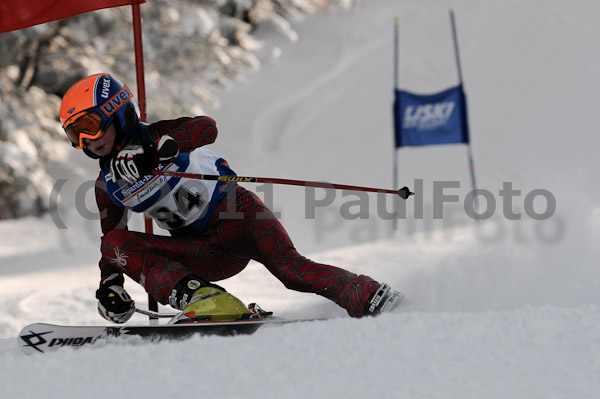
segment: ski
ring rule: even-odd
[[[194,335],[209,335],[228,336],[252,334],[262,326],[266,324],[284,324],[310,320],[294,320],[270,318],[261,319],[224,322],[206,321],[184,324],[140,325],[105,326],[78,326],[58,325],[42,323],[34,323],[23,328],[17,337],[19,346],[24,353],[29,354],[52,352],[64,348],[75,348],[106,345],[110,343],[124,339],[136,339],[145,341],[178,340],[186,339]]]

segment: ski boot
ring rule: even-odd
[[[219,286],[191,276],[186,278],[179,282],[173,290],[169,299],[172,306],[183,311],[169,321],[169,324],[193,323],[207,321],[236,321],[249,319],[254,313],[249,310],[239,299],[229,293],[223,288]]]
[[[398,306],[404,297],[404,295],[397,291],[393,291],[389,285],[381,283],[377,290],[373,293],[366,306],[365,315],[369,315],[374,316],[382,313],[391,311]]]

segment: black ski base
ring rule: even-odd
[[[252,334],[263,325],[272,321],[260,320],[246,320],[248,321],[224,322],[214,322],[210,321],[198,323],[167,325],[169,324],[158,325],[106,326],[64,326],[41,323],[32,324],[23,328],[18,337],[18,343],[22,351],[28,354],[39,353],[45,353],[67,347],[77,348],[86,346],[106,344],[113,340],[136,338],[146,341],[175,340],[183,340],[195,335],[207,335],[228,336]]]
[[[325,320],[323,319],[285,319],[269,317],[264,319],[254,319],[226,322],[206,321],[183,324],[142,325],[102,326],[65,326],[41,323],[31,324],[22,329],[17,339],[20,348],[25,354],[45,353],[54,351],[64,348],[75,348],[105,345],[112,342],[120,342],[121,340],[151,342],[166,340],[181,340],[189,338],[194,335],[207,336],[224,336],[247,335],[255,332],[264,325],[280,325],[292,323]]]

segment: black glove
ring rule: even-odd
[[[111,160],[110,164],[111,178],[114,183],[117,179],[121,178],[130,184],[135,182],[142,176],[152,174],[152,170],[157,166],[159,161],[157,152],[152,143],[145,143],[142,145],[129,145],[125,147]]]
[[[161,137],[156,149],[152,142],[146,142],[141,145],[129,145],[123,148],[110,162],[110,168],[112,181],[115,182],[120,178],[131,184],[138,180],[142,176],[151,175],[153,170],[157,167],[159,162],[168,160],[175,157],[179,154],[179,149],[177,143],[172,137],[166,135]]]
[[[98,308],[99,314],[105,319],[120,324],[127,322],[135,312],[135,304],[123,287],[124,281],[123,275],[114,273],[105,280],[96,292],[96,297],[98,300]]]

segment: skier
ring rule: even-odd
[[[137,107],[130,89],[110,74],[98,73],[87,77],[74,84],[64,96],[60,109],[60,118],[64,129],[73,146],[91,158],[99,160],[100,172],[96,182],[95,195],[100,214],[102,231],[100,268],[101,280],[96,294],[100,316],[112,322],[126,323],[135,311],[134,302],[124,289],[124,274],[140,284],[158,302],[181,311],[174,322],[191,322],[197,320],[213,320],[228,321],[248,318],[253,314],[241,301],[213,282],[229,278],[242,271],[251,259],[260,262],[290,290],[316,293],[342,306],[352,318],[378,314],[392,308],[400,301],[401,294],[365,275],[357,275],[337,267],[314,262],[298,254],[283,226],[256,195],[233,182],[199,180],[152,175],[153,169],[219,175],[235,175],[227,162],[205,146],[216,141],[217,130],[215,121],[207,116],[185,117],[148,124],[139,122]],[[170,237],[135,232],[127,230],[127,210],[146,214],[170,233]]]

